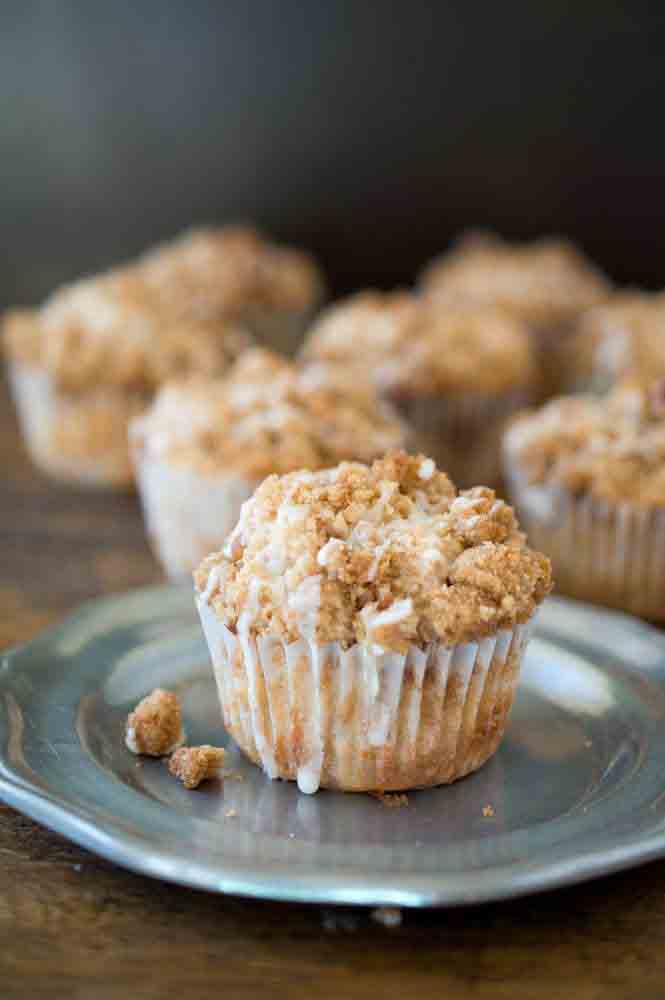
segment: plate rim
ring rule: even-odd
[[[15,771],[0,746],[0,800],[44,826],[113,863],[142,875],[201,890],[252,898],[301,903],[415,907],[458,907],[507,900],[576,884],[652,861],[665,854],[665,821],[657,831],[613,835],[613,843],[593,851],[586,843],[571,853],[570,840],[561,844],[550,859],[501,862],[489,868],[442,874],[446,885],[439,884],[434,873],[395,871],[390,885],[385,872],[369,872],[343,866],[327,872],[309,863],[295,866],[232,858],[230,865],[216,865],[191,859],[184,865],[181,854],[154,845],[148,854],[141,839],[87,810],[63,795],[56,795]],[[181,584],[144,587],[87,601],[68,616],[25,643],[14,645],[0,654],[0,695],[3,676],[11,670],[14,660],[36,652],[92,614],[133,601],[190,592],[191,588]],[[652,640],[665,653],[665,635],[650,624],[619,611],[589,605],[556,595],[547,599],[553,604],[582,610],[618,623]]]

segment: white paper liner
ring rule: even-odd
[[[205,476],[189,468],[143,452],[140,447],[133,448],[137,483],[147,531],[155,553],[168,576],[175,580],[182,579],[190,574],[208,554],[221,548],[225,538],[237,523],[242,503],[250,497],[257,484],[236,474]]]
[[[506,420],[533,401],[530,392],[524,388],[497,397],[469,394],[455,398],[435,397],[418,397],[393,399],[402,415],[413,428],[418,440],[419,447],[435,460],[439,468],[447,473],[458,487],[465,488],[479,485],[498,486],[501,480],[500,442]]]
[[[530,484],[520,469],[515,457],[507,446],[505,454],[505,473],[510,498],[517,510],[522,529],[526,532],[530,545],[551,557],[557,590],[571,597],[620,609],[658,621],[665,621],[665,508],[644,508],[627,502],[613,503],[588,496],[577,498],[564,488],[548,485]]]
[[[10,386],[28,451],[33,461],[42,471],[59,480],[88,486],[127,488],[133,484],[133,476],[126,437],[127,417],[120,405],[115,407],[112,400],[83,395],[79,396],[58,392],[49,373],[38,367],[13,361],[8,364]],[[108,419],[122,421],[122,432],[113,437],[102,454],[99,450],[99,444],[95,442],[95,423],[102,407],[108,412]],[[68,429],[74,430],[76,439],[90,442],[90,455],[70,455],[63,448],[61,439],[66,439]]]
[[[358,644],[345,651],[338,643],[322,645],[302,640],[287,645],[277,638],[232,634],[200,595],[196,600],[211,655],[225,726],[243,751],[272,778],[296,779],[301,792],[314,793],[320,786],[355,791],[389,791],[449,783],[480,767],[496,750],[505,730],[518,681],[520,664],[531,623],[500,631],[493,637],[448,648],[434,642],[424,651],[412,646],[406,654],[374,653]]]

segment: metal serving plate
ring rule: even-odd
[[[272,782],[242,758],[223,730],[207,653],[189,588],[164,587],[138,591],[89,604],[62,625],[5,656],[0,667],[0,797],[29,816],[117,863],[152,876],[213,891],[288,900],[410,906],[467,904],[510,897],[579,881],[642,862],[665,853],[665,636],[632,618],[559,599],[550,599],[543,608],[529,649],[509,730],[498,754],[481,771],[452,786],[410,793],[406,807],[390,808],[368,796],[322,791],[308,798],[291,783]],[[123,719],[139,698],[158,685],[177,690],[182,697],[189,742],[226,744],[232,776],[189,793],[173,779],[162,761],[138,760],[123,747]]]

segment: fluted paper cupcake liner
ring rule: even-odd
[[[529,624],[501,631],[492,637],[447,648],[435,642],[424,651],[412,645],[406,654],[374,652],[357,644],[346,650],[337,643],[321,645],[302,640],[287,644],[277,638],[234,634],[222,623],[201,596],[196,600],[211,656],[226,729],[246,755],[272,778],[296,779],[301,792],[314,793],[320,786],[355,791],[391,791],[449,783],[477,769],[496,751],[505,730],[516,689],[522,656],[528,638]]]
[[[665,508],[645,508],[629,502],[614,503],[589,496],[577,497],[564,488],[531,484],[520,470],[513,456],[506,458],[506,476],[510,496],[531,545],[547,554],[552,561],[558,591],[575,598],[623,610],[658,621],[665,621]]]
[[[498,397],[472,394],[455,397],[393,397],[393,401],[417,436],[419,447],[432,457],[440,468],[448,473],[456,485],[466,488],[478,485],[499,486],[501,481],[500,443],[506,421],[517,412],[529,404],[532,398],[529,390],[519,389]]]
[[[191,469],[143,452],[140,442],[132,444],[138,489],[147,530],[153,548],[167,575],[173,580],[182,579],[191,573],[208,554],[221,548],[224,540],[237,523],[242,503],[250,497],[257,484],[235,474],[202,475]]]
[[[42,368],[13,361],[8,365],[10,385],[26,446],[35,465],[52,477],[66,482],[98,487],[129,488],[134,482],[127,441],[128,419],[139,411],[138,401],[118,395],[97,393],[69,394],[57,389],[50,374]]]

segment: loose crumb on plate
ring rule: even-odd
[[[232,808],[227,810],[224,814],[225,818],[229,819],[237,817],[238,813],[236,809]]]
[[[125,732],[125,742],[128,749],[135,754],[143,754],[157,757],[166,756],[173,752],[184,740],[180,702],[177,696],[172,692],[157,688],[139,702],[135,709],[127,718]]]
[[[483,807],[482,813],[484,817],[489,818],[493,817],[495,815],[493,807],[489,803]]]
[[[205,780],[218,776],[225,754],[225,749],[206,745],[195,747],[182,747],[176,750],[169,762],[169,769],[172,774],[181,780],[186,789],[195,789]]]
[[[407,795],[403,793],[370,792],[369,794],[388,808],[398,808],[406,806],[409,804]]]

